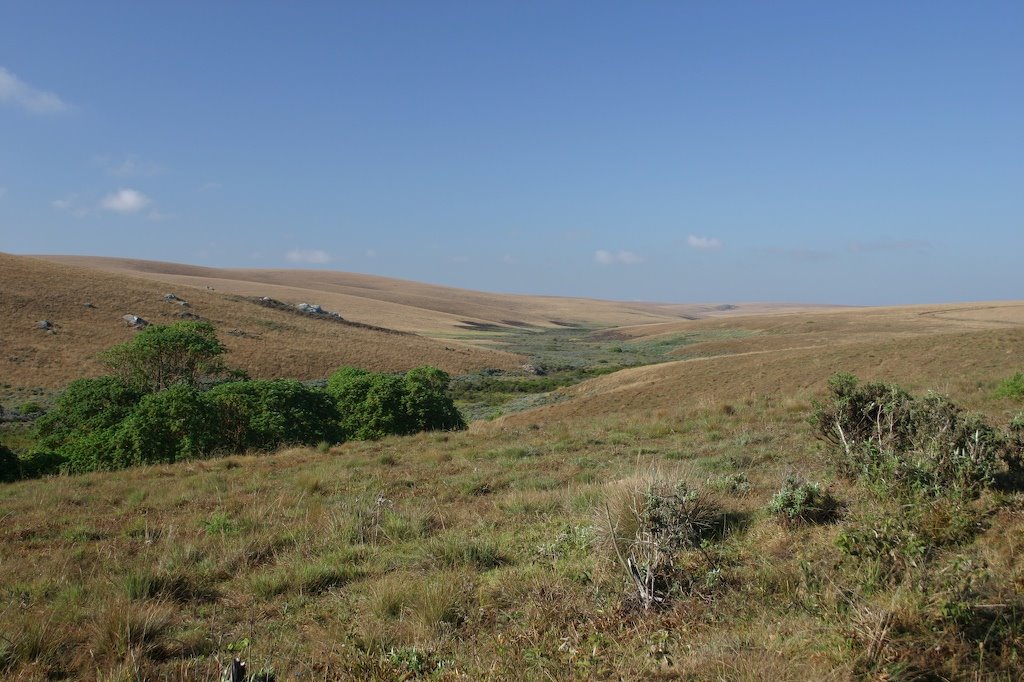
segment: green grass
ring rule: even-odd
[[[994,393],[996,397],[1017,400],[1024,400],[1024,372],[1017,372],[1013,375],[1001,381],[997,386]]]

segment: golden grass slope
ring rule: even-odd
[[[151,322],[165,324],[181,319],[179,315],[187,310],[212,323],[229,350],[228,363],[259,378],[288,377],[304,379],[323,377],[341,365],[350,364],[378,371],[397,371],[429,363],[456,374],[486,367],[514,367],[523,361],[514,355],[446,343],[411,334],[400,334],[343,325],[261,307],[235,296],[178,282],[174,286],[121,273],[104,272],[22,256],[0,255],[0,381],[12,386],[59,387],[80,376],[94,376],[104,372],[96,354],[115,344],[129,340],[134,333],[121,318],[126,314],[138,315]],[[192,307],[184,308],[162,299],[170,291],[189,302]],[[55,327],[54,334],[35,328],[40,320],[49,320]]]
[[[48,255],[39,257],[56,262],[112,272],[130,273],[174,285],[209,286],[218,291],[248,296],[268,296],[292,303],[304,302],[317,303],[350,319],[374,325],[415,332],[448,334],[474,328],[535,326],[542,328],[570,324],[613,326],[648,324],[691,318],[801,309],[807,307],[758,304],[735,306],[602,301],[593,299],[485,293],[370,275],[322,270],[214,268],[132,259]]]
[[[829,376],[840,371],[854,372],[864,378],[896,381],[916,389],[932,389],[981,400],[994,382],[1024,368],[1024,302],[999,303],[881,308],[693,321],[685,324],[657,325],[599,332],[631,340],[664,338],[676,334],[706,334],[715,331],[721,337],[680,347],[673,352],[686,358],[679,361],[624,370],[563,389],[568,399],[541,409],[509,416],[498,422],[515,424],[557,421],[589,415],[611,414],[642,416],[683,405],[714,404],[718,402],[766,396],[806,396],[820,391]]]

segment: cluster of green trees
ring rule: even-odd
[[[167,326],[151,325],[128,342],[112,348],[102,356],[112,375],[73,381],[58,398],[53,408],[36,422],[34,447],[21,458],[0,457],[0,469],[18,468],[6,477],[31,477],[57,472],[84,472],[258,450],[269,450],[288,444],[336,443],[351,439],[371,439],[426,430],[452,430],[466,427],[448,392],[449,375],[434,367],[421,367],[399,375],[373,373],[348,366],[332,374],[324,390],[293,380],[247,380],[225,369],[220,357],[225,351],[211,325],[201,322],[180,322]]]

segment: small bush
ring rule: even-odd
[[[952,494],[972,496],[992,484],[1000,468],[1000,456],[1004,449],[1004,436],[976,415],[965,413],[945,397],[930,394],[922,398],[915,398],[898,386],[876,382],[861,385],[855,376],[848,374],[837,374],[829,381],[830,397],[826,403],[816,403],[811,420],[821,437],[833,446],[830,451],[831,463],[838,473],[853,479],[863,479],[881,486],[885,491],[924,492],[934,496]]]
[[[1018,372],[999,383],[995,390],[996,397],[1007,398],[1018,400],[1024,400],[1024,372]]]
[[[40,403],[33,401],[27,401],[18,406],[18,412],[23,415],[41,414],[45,410]]]
[[[723,515],[720,509],[701,492],[690,488],[682,481],[670,481],[653,474],[650,479],[626,487],[606,501],[598,523],[598,536],[604,545],[610,549],[631,586],[630,593],[636,595],[645,608],[666,602],[669,596],[689,580],[681,574],[682,566],[677,560],[682,552],[700,547],[702,542],[718,532]]]
[[[808,482],[790,475],[786,480],[781,490],[775,493],[767,509],[785,525],[800,523],[822,523],[834,519],[839,505],[829,491],[823,489],[816,483]]]

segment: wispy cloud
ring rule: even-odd
[[[314,264],[324,264],[328,263],[332,260],[330,255],[326,251],[318,249],[305,250],[303,249],[297,249],[289,251],[285,255],[285,259],[289,262],[293,263]]]
[[[40,114],[62,113],[70,107],[54,93],[37,89],[24,82],[4,67],[0,67],[0,103],[6,103],[11,104],[31,113]]]
[[[164,167],[159,163],[139,157],[133,154],[128,154],[122,156],[100,155],[95,158],[95,162],[109,174],[116,177],[141,177],[158,175],[164,172]]]
[[[597,250],[594,254],[593,259],[595,263],[602,265],[613,265],[617,264],[626,265],[635,265],[643,262],[643,258],[632,251],[624,250],[613,252],[606,250]]]
[[[931,248],[930,242],[921,240],[883,241],[854,242],[849,245],[849,250],[854,253],[864,253],[910,251],[923,252]]]
[[[51,202],[51,207],[62,212],[68,213],[76,217],[81,218],[89,215],[93,210],[81,202],[77,194],[71,194],[59,199],[57,199]]]
[[[125,214],[137,213],[152,203],[150,199],[137,190],[125,188],[121,188],[115,192],[103,198],[100,203],[100,207],[109,211]]]
[[[687,239],[687,243],[691,248],[703,250],[714,250],[721,249],[723,245],[722,241],[718,238],[702,236],[691,235],[690,234]]]

